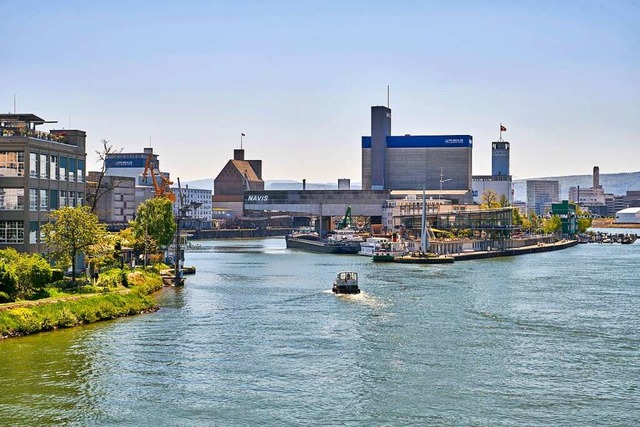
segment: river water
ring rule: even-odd
[[[184,289],[166,288],[156,296],[162,308],[157,313],[0,341],[0,423],[4,425],[181,426],[314,425],[521,425],[640,425],[640,241],[632,245],[581,245],[561,251],[508,258],[459,262],[451,265],[411,265],[375,264],[365,257],[316,254],[286,250],[283,238],[258,240],[201,242],[202,251],[187,253],[187,264],[198,267]],[[334,275],[341,270],[359,271],[362,295],[337,297],[329,291]]]

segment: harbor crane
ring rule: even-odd
[[[148,174],[150,174],[153,184],[155,193],[155,197],[163,197],[169,199],[173,204],[176,200],[176,197],[170,187],[173,182],[161,174],[153,158],[153,154],[149,154],[145,163],[145,168],[141,177],[146,180]]]

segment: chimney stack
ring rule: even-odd
[[[594,166],[593,171],[593,188],[596,189],[596,188],[600,188],[599,179],[599,168],[598,166]]]

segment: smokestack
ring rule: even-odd
[[[306,179],[303,179],[302,182],[302,190],[305,191],[306,189]]]
[[[234,149],[234,160],[244,160],[244,150],[242,149]]]
[[[598,166],[594,166],[593,171],[593,188],[600,188],[599,179],[599,168]]]

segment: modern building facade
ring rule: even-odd
[[[537,215],[543,215],[551,211],[551,203],[559,203],[559,181],[555,180],[527,180],[527,207],[529,211],[533,211]]]
[[[0,114],[0,248],[12,247],[21,252],[44,252],[46,248],[40,234],[41,226],[48,221],[50,212],[63,206],[79,206],[85,204],[86,152],[86,133],[81,130],[52,130],[48,132],[38,131],[36,127],[45,123],[51,123],[33,114]]]
[[[192,207],[185,212],[186,216],[181,219],[181,228],[197,230],[207,230],[212,228],[212,191],[208,189],[193,188],[186,186],[180,190],[176,187],[173,187],[172,190],[176,196],[176,201],[174,204],[174,215],[178,215],[180,207]]]
[[[371,110],[371,136],[362,136],[362,190],[472,190],[472,154],[473,138],[469,135],[413,135],[391,136],[391,111],[388,107],[374,106]]]

